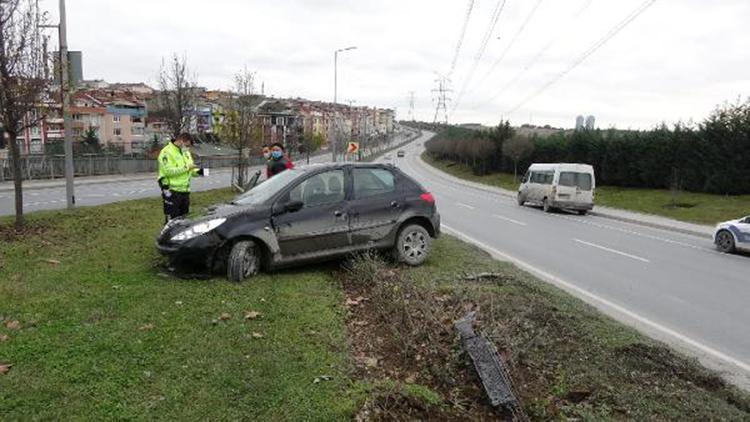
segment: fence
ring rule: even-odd
[[[85,155],[74,158],[74,173],[76,177],[85,176],[128,174],[158,171],[156,159],[131,158],[127,157],[101,155]],[[26,180],[49,179],[62,178],[65,174],[65,167],[64,156],[30,156],[21,158],[22,177]],[[237,165],[237,157],[220,157],[204,157],[196,158],[196,164],[207,168],[225,168]],[[0,182],[8,181],[13,179],[10,163],[8,159],[0,159]],[[261,165],[261,158],[254,158],[248,161],[250,165]]]

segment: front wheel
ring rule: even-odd
[[[521,194],[522,193],[518,193],[517,198],[517,202],[519,206],[523,206],[525,202]]]
[[[544,198],[543,201],[542,205],[544,212],[548,213],[552,212],[552,207],[551,207],[547,198]]]
[[[582,216],[585,216],[586,215],[588,211],[586,210],[578,210],[578,214]]]
[[[731,253],[735,251],[735,243],[733,235],[727,230],[722,230],[717,234],[716,239],[716,246],[719,251],[726,253]]]
[[[231,281],[236,282],[240,282],[257,274],[260,270],[261,258],[260,252],[255,242],[249,240],[236,242],[230,252],[227,264],[227,278]]]
[[[405,227],[401,230],[397,238],[394,248],[394,255],[397,261],[405,263],[411,266],[416,266],[420,265],[425,261],[430,250],[432,240],[426,229],[420,225],[413,224]]]

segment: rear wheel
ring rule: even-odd
[[[578,210],[578,214],[582,216],[585,216],[586,215],[588,211],[586,210]]]
[[[551,207],[547,198],[544,198],[543,201],[542,205],[544,212],[550,213],[551,211],[552,213],[552,207]]]
[[[716,246],[719,251],[726,253],[731,253],[735,251],[735,243],[733,235],[727,230],[722,230],[717,234],[716,239]]]
[[[397,261],[405,263],[411,266],[417,266],[422,264],[426,259],[430,250],[432,240],[426,229],[420,225],[413,224],[405,227],[401,230],[397,238],[394,248],[394,255]]]
[[[254,241],[240,241],[234,244],[229,255],[227,263],[227,277],[230,281],[239,282],[244,280],[257,274],[260,271],[261,257],[260,251]]]

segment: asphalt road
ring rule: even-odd
[[[736,383],[749,386],[750,370],[750,257],[718,253],[707,239],[591,216],[580,216],[562,212],[547,214],[538,208],[518,206],[514,199],[458,183],[418,159],[427,136],[409,145],[404,158],[393,157],[393,163],[418,180],[435,195],[446,230],[483,246],[497,256],[515,261],[522,267],[573,293],[610,314],[701,359],[707,366],[728,372]]]

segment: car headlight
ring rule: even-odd
[[[222,224],[226,221],[226,218],[218,218],[199,223],[192,226],[187,229],[180,232],[171,238],[172,241],[185,241],[191,239],[208,232],[214,229]]]

